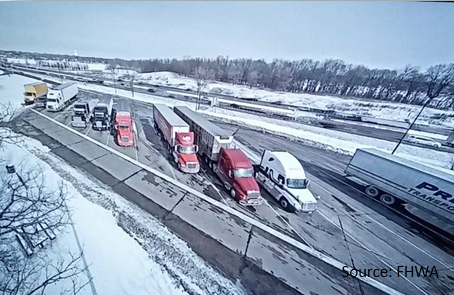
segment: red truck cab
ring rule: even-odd
[[[262,204],[263,200],[261,196],[259,187],[256,181],[254,171],[252,164],[245,154],[239,149],[226,149],[222,148],[220,152],[217,167],[215,167],[215,172],[221,179],[225,187],[230,191],[230,195],[241,204],[247,206],[256,206]]]
[[[199,148],[194,143],[194,132],[180,132],[176,133],[175,140],[174,152],[174,156],[178,165],[178,168],[182,171],[186,173],[199,173],[200,167],[196,154]]]
[[[115,115],[114,127],[115,129],[115,138],[118,145],[127,147],[135,145],[134,144],[133,126],[132,122],[131,115],[129,112],[117,112]]]

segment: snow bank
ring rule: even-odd
[[[21,76],[17,75],[2,75],[0,78],[0,104],[6,105],[10,104],[15,109],[23,108],[21,104],[24,102],[24,84],[35,82],[39,80]]]
[[[7,62],[9,63],[22,64],[26,65],[28,63],[30,65],[36,65],[36,61],[34,59],[16,58],[7,58]]]

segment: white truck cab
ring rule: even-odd
[[[297,211],[311,213],[317,209],[317,201],[320,197],[315,197],[308,188],[309,181],[301,164],[293,155],[287,152],[277,151],[271,151],[265,150],[262,155],[259,172],[257,178],[259,182],[279,203],[285,210],[292,212]]]

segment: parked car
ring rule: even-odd
[[[154,93],[155,91],[155,90],[151,88],[150,87],[147,91],[151,93]]]
[[[443,145],[439,142],[438,142],[431,138],[421,136],[409,135],[407,139],[408,142],[410,142],[425,145],[439,148]]]

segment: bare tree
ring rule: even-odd
[[[53,240],[61,234],[70,222],[70,211],[67,205],[67,193],[62,183],[57,189],[51,189],[45,185],[46,181],[43,171],[40,167],[28,167],[23,164],[17,166],[17,173],[14,166],[7,166],[8,170],[0,171],[0,191],[2,192],[0,200],[0,295],[21,295],[44,294],[47,289],[56,284],[60,286],[60,294],[78,294],[90,281],[85,274],[86,269],[81,262],[82,253],[56,253],[50,249]],[[1,163],[5,164],[5,159],[0,159]]]
[[[426,93],[428,98],[431,99],[438,97],[446,88],[454,83],[454,64],[440,64],[438,65],[432,66],[428,68],[425,75],[426,81],[427,92]]]
[[[196,110],[200,108],[200,103],[202,92],[206,87],[208,82],[214,78],[214,74],[212,70],[206,68],[201,66],[198,66],[195,70],[194,74],[194,78],[196,82],[197,88],[197,94],[198,98],[196,106]]]

